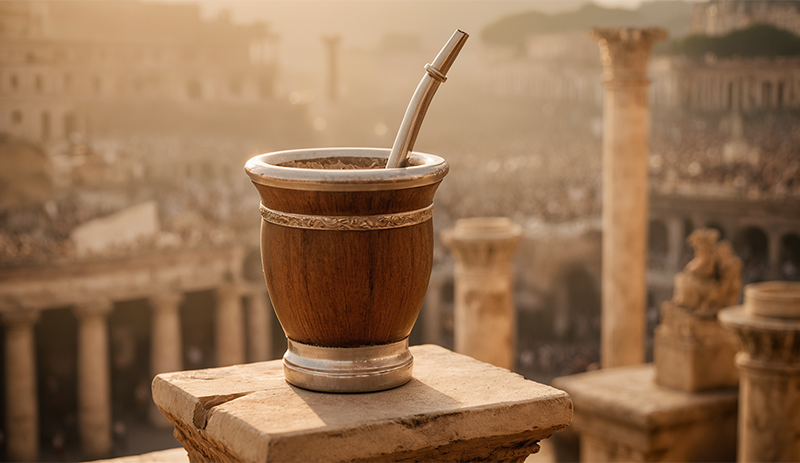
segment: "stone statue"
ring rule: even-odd
[[[697,229],[691,233],[687,241],[695,249],[695,256],[686,266],[683,271],[677,274],[674,279],[675,289],[673,294],[672,303],[697,316],[715,316],[719,309],[729,306],[734,305],[741,289],[741,276],[742,262],[733,252],[731,245],[726,241],[718,242],[719,232],[714,229]]]

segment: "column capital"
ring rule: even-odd
[[[597,41],[600,49],[601,59],[604,69],[604,79],[607,84],[620,83],[638,83],[647,84],[646,68],[652,46],[655,42],[667,38],[667,32],[664,28],[597,28],[590,30],[590,36]]]
[[[243,292],[243,289],[240,284],[231,282],[224,282],[217,286],[216,291],[220,296],[225,297],[234,297],[241,296]]]
[[[505,217],[475,217],[475,218],[458,219],[454,228],[443,231],[442,238],[444,242],[454,255],[459,263],[467,267],[490,268],[509,265],[518,243],[522,236],[522,227]]]
[[[719,320],[724,327],[736,335],[740,342],[743,350],[736,362],[741,366],[774,370],[800,371],[800,319],[759,317],[748,314],[742,305],[722,310],[718,316]]]
[[[7,326],[16,325],[22,325],[33,324],[37,322],[40,316],[40,311],[31,309],[20,309],[12,311],[4,312],[0,315],[1,322]]]
[[[177,310],[184,299],[184,293],[177,291],[160,291],[149,296],[148,301],[151,307],[156,311],[167,310]]]
[[[102,298],[95,298],[93,299],[88,299],[74,305],[73,310],[76,316],[80,318],[96,316],[107,316],[113,309],[113,300]]]

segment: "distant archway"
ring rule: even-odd
[[[744,284],[760,281],[763,279],[766,273],[768,262],[768,237],[762,229],[752,226],[743,229],[738,232],[734,238],[733,243],[734,248],[738,256],[742,259],[744,266],[742,272],[742,279]]]
[[[780,256],[780,272],[783,279],[793,281],[800,281],[800,235],[793,233],[784,235],[781,239]]]
[[[574,341],[599,342],[600,333],[601,304],[599,283],[583,266],[575,265],[567,271],[564,278],[567,290],[567,307],[570,323],[568,337]]]
[[[648,235],[647,262],[649,268],[657,269],[661,269],[665,268],[668,252],[668,231],[664,222],[660,220],[656,219],[650,221],[648,225]]]

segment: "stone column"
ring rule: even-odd
[[[217,288],[217,304],[215,321],[216,353],[217,366],[226,366],[245,363],[245,338],[243,314],[240,289],[234,284],[227,283]]]
[[[272,339],[271,335],[272,327],[271,307],[267,292],[262,282],[254,288],[250,294],[248,309],[248,362],[257,362],[270,360],[271,356],[271,345]]]
[[[774,280],[782,280],[782,275],[780,267],[780,257],[782,241],[782,230],[776,230],[772,229],[767,234],[768,245],[767,254],[767,260],[768,258],[766,274],[767,278]]]
[[[106,318],[113,308],[113,303],[109,300],[94,300],[75,306],[74,311],[79,321],[78,338],[78,399],[79,405],[78,416],[81,445],[84,458],[93,459],[108,457],[112,449],[109,357],[108,331]]]
[[[680,261],[683,254],[684,244],[685,240],[684,235],[684,227],[683,220],[679,217],[671,217],[666,221],[668,236],[668,250],[666,271],[670,274],[677,273],[680,269]]]
[[[740,374],[738,447],[737,460],[741,462],[777,462],[800,461],[800,354],[800,283],[780,282],[766,282],[746,285],[744,305],[726,309],[720,312],[718,317],[723,326],[738,336],[743,349],[737,354],[736,361]]]
[[[174,372],[182,370],[183,366],[182,335],[179,309],[184,296],[178,292],[163,292],[150,297],[149,302],[152,308],[151,329],[151,371],[154,376],[161,373]],[[172,426],[154,405],[150,408],[150,419],[153,424],[160,427]]]
[[[458,220],[454,229],[444,230],[442,237],[444,242],[452,252],[456,260],[455,275],[454,343],[456,351],[504,368],[512,369],[514,365],[515,321],[513,302],[513,268],[511,259],[522,234],[522,228],[505,217],[483,217]]]
[[[33,329],[39,313],[32,311],[16,311],[2,314],[2,319],[6,327],[5,350],[6,406],[7,457],[9,461],[39,461],[39,434],[35,342]]]
[[[338,69],[339,65],[338,50],[341,40],[341,36],[335,35],[331,35],[329,36],[324,36],[322,39],[326,49],[327,55],[327,94],[329,101],[338,101]]]
[[[647,63],[652,43],[667,36],[663,29],[595,29],[591,31],[592,37],[598,41],[604,70],[603,198],[601,366],[614,367],[643,363],[645,358],[646,266],[648,201],[647,196],[648,107],[647,92],[649,81],[646,76]]]

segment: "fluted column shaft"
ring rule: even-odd
[[[513,269],[511,259],[522,234],[522,229],[508,218],[474,218],[458,220],[454,229],[445,230],[442,236],[444,242],[452,252],[456,260],[455,273],[454,347],[456,351],[494,365],[510,369],[514,368],[515,330],[515,316],[513,302]]]
[[[646,266],[648,201],[647,179],[648,119],[647,89],[649,84],[646,74],[647,63],[652,43],[666,36],[662,29],[594,29],[591,35],[599,44],[604,71],[603,194],[602,289],[601,366],[608,367],[631,365],[645,362]]]
[[[113,303],[108,300],[96,300],[77,305],[74,310],[79,322],[78,337],[78,399],[79,405],[78,416],[81,445],[84,457],[88,459],[108,457],[112,449],[111,430],[110,371],[109,365],[107,316],[113,308]]]
[[[216,333],[216,353],[218,366],[226,366],[245,363],[245,338],[243,314],[240,289],[232,284],[226,284],[217,288],[217,304],[215,321]]]
[[[35,344],[33,328],[39,313],[32,311],[21,312],[5,313],[2,318],[6,328],[5,351],[6,405],[7,457],[9,461],[39,461],[39,433]]]
[[[248,362],[257,362],[270,360],[271,352],[271,323],[272,319],[270,315],[271,306],[269,302],[267,291],[263,287],[262,283],[258,288],[254,288],[249,297],[248,312]]]

